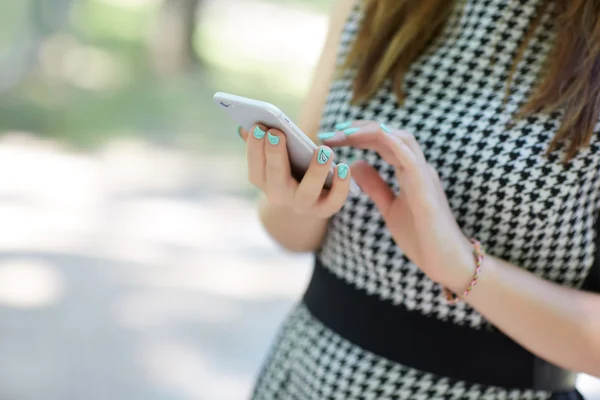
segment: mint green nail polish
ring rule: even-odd
[[[270,144],[275,145],[276,145],[280,142],[280,138],[277,136],[270,133],[272,132],[268,132],[267,135],[268,140]]]
[[[261,139],[265,136],[266,132],[262,130],[259,126],[256,126],[253,132],[254,137],[257,139]]]
[[[335,132],[323,132],[318,134],[317,137],[322,140],[329,139],[335,136]]]
[[[326,163],[330,158],[332,154],[332,150],[322,147],[320,147],[317,156],[317,162],[322,165]]]
[[[241,139],[242,138],[243,138],[242,134],[241,133],[242,128],[243,127],[239,126],[238,125],[237,132]]]
[[[335,127],[336,130],[343,130],[349,128],[352,124],[351,120],[346,122],[344,122],[336,124]]]
[[[381,122],[380,127],[385,133],[389,133],[392,131],[383,123],[382,124]]]
[[[349,135],[354,133],[360,130],[360,128],[356,127],[354,128],[350,128],[343,130],[344,134]]]
[[[338,176],[342,179],[344,179],[348,176],[349,168],[347,164],[338,164],[337,168],[337,172]]]

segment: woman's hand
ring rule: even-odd
[[[270,204],[291,209],[296,213],[324,219],[328,218],[342,207],[348,195],[350,180],[350,168],[345,164],[338,164],[335,171],[332,188],[324,191],[323,186],[333,161],[333,151],[328,146],[320,146],[314,153],[313,160],[301,181],[298,182],[292,177],[286,144],[286,137],[281,131],[269,128],[263,125],[257,125],[252,128],[251,133],[240,128],[240,135],[247,143],[248,174],[250,182],[259,188],[265,195]]]
[[[396,196],[374,168],[362,160],[352,164],[354,179],[364,192],[368,194],[381,212],[387,227],[395,241],[409,259],[419,266],[431,279],[456,291],[464,290],[473,274],[474,268],[472,249],[468,239],[462,233],[450,209],[440,180],[434,168],[426,162],[425,156],[414,137],[409,132],[388,128],[373,121],[355,121],[346,131],[352,134],[337,133],[323,142],[330,146],[352,146],[357,148],[374,150],[388,163],[395,167],[396,175],[400,188],[400,194]]]
[[[377,151],[386,162],[395,167],[401,195],[395,196],[373,167],[364,162],[352,163],[354,179],[373,200],[381,212],[396,243],[414,263],[418,265],[431,279],[460,295],[471,282],[475,268],[471,245],[461,231],[450,209],[438,176],[428,163],[414,137],[407,132],[389,129],[374,122],[357,121],[352,124],[358,131],[338,132],[324,142],[331,146],[350,146]],[[476,289],[464,299],[488,321],[509,337],[539,357],[564,368],[594,375],[600,374],[600,296],[560,285],[541,278],[524,269],[489,255]]]

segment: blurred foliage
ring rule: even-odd
[[[8,91],[0,92],[0,131],[22,130],[60,139],[76,147],[93,148],[114,137],[139,136],[166,146],[184,147],[201,151],[241,151],[242,146],[231,146],[237,139],[234,126],[212,102],[212,94],[217,91],[228,90],[274,102],[294,117],[299,101],[298,94],[271,82],[278,66],[254,65],[250,61],[242,68],[233,56],[229,65],[214,66],[210,52],[223,51],[211,47],[211,30],[219,21],[201,22],[195,38],[196,49],[203,61],[201,69],[188,74],[172,76],[157,76],[149,64],[148,37],[160,8],[160,2],[136,0],[136,6],[124,6],[117,0],[76,0],[68,15],[68,22],[63,32],[42,38],[38,56],[26,77]],[[32,0],[10,0],[0,4],[0,42],[2,53],[18,51],[29,20],[27,6]],[[322,12],[328,8],[328,1],[310,0],[278,0],[276,2],[305,7]]]

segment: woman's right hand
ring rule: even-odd
[[[311,164],[300,182],[292,177],[286,144],[286,137],[281,131],[269,128],[263,125],[252,126],[251,134],[240,127],[239,134],[247,143],[248,174],[250,182],[259,188],[265,195],[269,203],[276,206],[288,208],[299,214],[308,215],[320,218],[328,218],[339,210],[343,205],[348,195],[350,182],[350,169],[347,164],[338,164],[335,169],[333,183],[331,189],[322,189],[333,160],[333,151],[328,146],[320,146],[314,152]]]

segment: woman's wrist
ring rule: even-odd
[[[472,281],[477,269],[476,258],[474,255],[474,246],[468,238],[464,237],[464,240],[461,240],[456,248],[455,256],[453,257],[450,265],[446,268],[446,272],[442,278],[437,282],[455,294],[462,295]],[[482,265],[482,273],[485,273],[485,269],[486,265]],[[487,264],[486,256],[484,257],[483,264]]]

